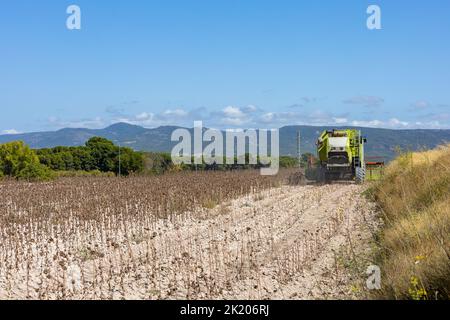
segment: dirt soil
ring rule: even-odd
[[[9,274],[7,283],[0,281],[0,299],[23,298],[42,298],[39,294],[45,284],[48,288],[45,298],[90,299],[349,299],[358,297],[358,290],[354,288],[357,281],[347,267],[343,267],[344,251],[354,258],[369,250],[372,233],[378,228],[374,206],[361,195],[365,187],[353,184],[334,184],[330,185],[283,186],[243,197],[200,212],[188,213],[177,219],[156,221],[146,234],[121,244],[113,243],[99,254],[93,251],[81,262],[69,256],[57,256],[54,261],[62,266],[65,272],[56,282],[43,278],[47,273],[23,267],[18,273]],[[58,296],[52,295],[53,291],[61,292]]]

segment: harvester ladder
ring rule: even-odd
[[[352,150],[355,150],[355,152],[353,164],[354,168],[360,167],[361,162],[360,159],[360,143],[361,135],[359,131],[358,130],[358,134],[352,139],[351,140],[351,146]]]
[[[358,133],[353,141],[353,146],[355,151],[354,166],[356,177],[356,181],[360,183],[362,183],[365,181],[366,171],[365,165],[364,161],[361,161],[361,146],[362,140],[361,131],[358,131]]]

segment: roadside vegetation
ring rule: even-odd
[[[378,258],[383,275],[382,282],[382,289],[379,293],[379,298],[396,299],[413,299],[417,300],[434,299],[450,299],[450,144],[430,151],[402,154],[386,168],[385,175],[383,179],[372,187],[371,193],[381,209],[384,227],[380,237],[380,250]]]

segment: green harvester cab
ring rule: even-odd
[[[317,179],[326,181],[331,180],[355,180],[359,182],[363,182],[365,178],[364,146],[366,139],[362,136],[360,131],[355,129],[336,129],[324,131],[320,136],[317,142],[317,151],[319,162],[319,166],[317,174]]]

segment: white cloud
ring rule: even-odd
[[[270,113],[266,113],[262,115],[260,119],[261,119],[262,122],[266,123],[271,122],[275,120],[276,114],[272,112],[268,112]]]
[[[104,120],[100,117],[91,118],[87,118],[71,120],[64,120],[53,116],[48,118],[48,121],[51,126],[59,129],[62,128],[98,128],[103,128],[106,124]]]
[[[223,113],[226,117],[233,118],[243,118],[246,116],[245,113],[240,110],[240,108],[231,106],[229,106],[223,109]]]
[[[333,118],[334,122],[337,124],[346,124],[348,123],[348,119],[346,118]]]
[[[391,127],[408,127],[409,125],[409,123],[405,121],[401,121],[396,118],[391,118],[390,120],[389,118],[388,125]]]
[[[121,122],[148,127],[156,127],[166,125],[187,125],[195,120],[202,120],[200,116],[203,109],[200,108],[189,111],[179,108],[175,109],[170,109],[164,110],[158,113],[146,112],[142,112],[136,115],[132,115],[117,117],[112,119],[111,123]]]
[[[292,112],[268,112],[263,114],[259,117],[258,122],[262,124],[262,125],[281,126],[293,121],[298,118],[299,114],[300,113]]]
[[[256,106],[252,105],[249,105],[243,109],[247,112],[254,112],[258,111],[258,108]]]
[[[413,111],[417,111],[426,109],[430,107],[432,105],[427,101],[423,100],[419,100],[411,104],[411,108]]]
[[[253,105],[249,105],[245,107],[228,106],[224,108],[221,112],[213,112],[210,116],[210,120],[214,122],[218,122],[223,125],[238,126],[253,124],[255,123],[255,115],[259,114],[259,109]]]
[[[186,111],[182,109],[177,109],[173,110],[166,110],[163,114],[168,117],[186,117],[189,113]]]
[[[223,118],[221,122],[221,123],[225,125],[236,126],[241,126],[246,124],[248,122],[244,120],[239,118]]]
[[[376,120],[353,120],[351,123],[352,126],[365,127],[383,127],[384,123],[382,121]]]
[[[12,135],[18,134],[22,133],[14,129],[7,129],[0,132],[2,133],[0,134],[5,135]]]
[[[136,116],[136,120],[141,121],[145,121],[152,120],[154,118],[154,114],[145,112],[141,113]]]
[[[155,120],[155,115],[152,113],[143,112],[134,116],[125,116],[118,118],[112,119],[111,123],[121,122],[135,125],[146,126],[153,126],[157,124]]]

